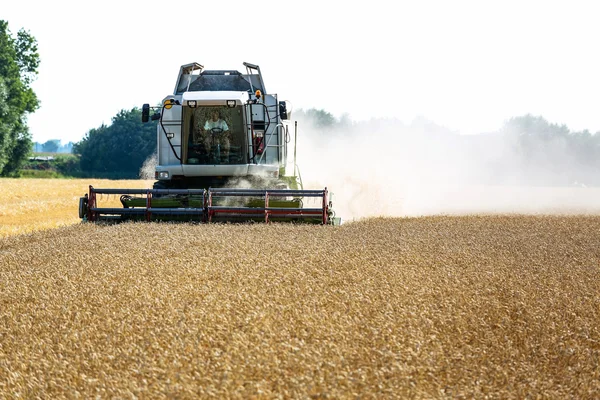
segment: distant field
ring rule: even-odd
[[[206,398],[557,398],[591,399],[600,397],[600,216],[506,216],[481,216],[402,218],[372,218],[335,227],[284,225],[213,225],[130,223],[109,226],[80,224],[0,239],[0,397],[51,398]],[[12,202],[33,212],[43,207],[57,226],[76,223],[76,198],[86,191],[83,182],[60,181],[72,191],[72,199],[35,205],[22,198]],[[18,228],[18,215],[11,213],[15,229],[23,232],[40,228],[23,216],[25,228]],[[5,205],[5,180],[0,204]],[[55,197],[67,187],[55,188]]]
[[[77,155],[72,153],[60,152],[34,152],[31,157],[51,157],[58,158],[56,157],[71,158],[76,158],[79,156]]]
[[[78,199],[88,192],[89,185],[96,187],[125,188],[143,188],[152,187],[152,181],[134,180],[67,179],[16,179],[0,178],[0,238],[12,235],[76,224],[80,221],[78,217]]]

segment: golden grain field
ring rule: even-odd
[[[152,181],[138,180],[73,179],[18,179],[0,178],[0,238],[12,235],[53,228],[78,223],[78,201],[88,190],[89,185],[105,188],[152,188]],[[114,204],[120,205],[117,200]]]
[[[0,238],[0,398],[306,398],[557,398],[589,399],[600,398],[600,216],[479,216],[403,218],[371,218],[334,227],[273,224],[221,225],[150,223],[126,223],[118,225],[79,224]]]

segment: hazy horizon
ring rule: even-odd
[[[321,108],[339,117],[346,112],[357,122],[373,118],[394,118],[408,123],[420,115],[461,134],[486,133],[500,128],[504,120],[529,113],[542,116],[554,124],[565,124],[575,131],[600,131],[596,95],[600,90],[600,55],[595,50],[597,6],[592,2],[575,0],[567,3],[505,1],[498,3],[459,0],[451,3],[439,0],[389,2],[375,0],[366,5],[311,1],[282,3],[271,0],[263,2],[256,11],[265,24],[275,26],[269,31],[249,24],[247,3],[237,0],[226,3],[206,3],[199,7],[169,6],[157,1],[132,1],[116,3],[82,4],[73,0],[41,1],[3,3],[3,15],[13,35],[22,27],[37,39],[40,57],[39,75],[32,85],[42,105],[28,120],[34,140],[42,142],[52,139],[79,141],[88,130],[108,123],[120,110],[155,102],[172,93],[180,66],[195,61],[210,69],[243,69],[243,61],[260,65],[267,91],[291,102],[295,109]],[[203,18],[200,30],[194,25],[204,15],[212,18]],[[70,12],[56,14],[57,7]],[[165,34],[164,25],[173,27]]]

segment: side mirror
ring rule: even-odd
[[[279,110],[280,118],[283,120],[289,120],[291,117],[292,108],[290,104],[288,104],[288,101],[279,101]]]
[[[150,105],[148,104],[144,104],[142,108],[142,122],[145,123],[149,121]]]

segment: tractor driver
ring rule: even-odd
[[[228,156],[230,146],[229,133],[229,128],[226,122],[222,119],[219,110],[213,110],[210,115],[212,116],[205,122],[204,126],[200,129],[201,133],[201,141],[204,145],[208,153],[210,153],[211,147],[219,145],[221,155]]]

